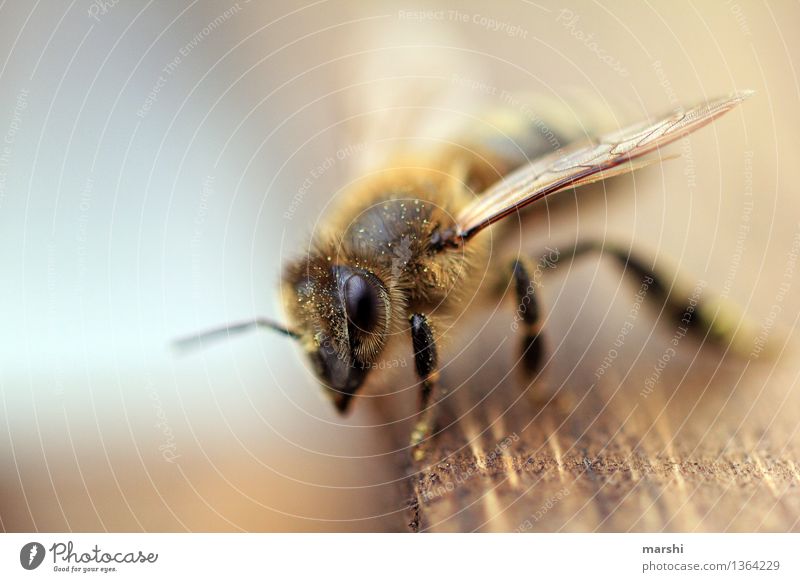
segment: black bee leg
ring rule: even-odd
[[[701,280],[693,282],[685,276],[666,271],[660,266],[657,270],[624,249],[610,249],[617,261],[639,280],[649,284],[649,293],[654,302],[665,305],[665,312],[683,333],[691,330],[697,335],[723,346],[729,346],[736,352],[747,352],[752,346],[747,339],[756,335],[751,321],[736,303],[723,297],[716,296],[706,288],[706,282]]]
[[[421,461],[425,456],[425,443],[431,436],[433,430],[434,414],[431,404],[432,396],[438,381],[438,360],[437,351],[432,330],[426,316],[419,314],[413,314],[410,319],[412,341],[416,371],[421,381],[421,386],[419,406],[419,416],[412,432],[410,444],[414,461]]]
[[[648,303],[664,306],[664,312],[682,330],[690,330],[719,344],[730,345],[735,351],[747,349],[746,337],[754,334],[749,321],[732,301],[713,296],[705,287],[705,282],[687,283],[691,280],[677,273],[670,272],[662,266],[655,266],[623,247],[596,241],[582,242],[559,256],[560,260],[593,252],[611,255],[624,270],[626,274],[638,280],[646,291],[646,299]],[[738,338],[735,330],[738,326],[742,332]]]
[[[527,373],[535,373],[540,369],[543,361],[545,348],[541,332],[542,323],[540,317],[540,312],[537,300],[535,296],[536,283],[532,278],[534,271],[525,259],[516,259],[512,264],[512,270],[515,286],[517,302],[517,309],[512,326],[514,330],[521,328],[523,334],[521,348],[522,362]]]

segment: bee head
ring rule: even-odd
[[[392,302],[385,284],[376,274],[366,269],[345,264],[335,264],[325,258],[312,256],[290,265],[284,275],[284,295],[288,315],[317,376],[340,412],[346,411],[353,395],[360,388],[388,339],[391,318]]]

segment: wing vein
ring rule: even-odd
[[[452,231],[454,238],[464,241],[495,222],[546,196],[570,187],[575,187],[630,172],[659,161],[655,159],[632,163],[638,158],[680,138],[708,124],[750,96],[753,92],[741,91],[722,98],[686,109],[680,109],[660,118],[655,123],[640,123],[591,141],[586,145],[576,145],[559,155],[551,154],[535,160],[510,174],[487,190],[458,214],[455,227]]]

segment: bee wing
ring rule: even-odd
[[[662,159],[634,160],[711,122],[750,96],[753,92],[743,91],[687,109],[682,108],[655,122],[644,122],[604,136],[587,145],[573,146],[566,152],[557,152],[539,159],[513,172],[490,188],[464,209],[456,218],[456,237],[465,240],[486,227],[531,203],[553,193],[633,171]]]

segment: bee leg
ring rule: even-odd
[[[733,350],[742,351],[747,349],[746,336],[753,335],[747,319],[733,302],[720,298],[709,296],[702,281],[694,285],[687,284],[688,278],[677,273],[670,273],[662,267],[655,267],[623,247],[594,241],[580,243],[573,248],[559,256],[560,261],[567,257],[576,257],[589,252],[608,253],[622,266],[626,274],[637,279],[647,291],[645,300],[652,304],[664,306],[664,311],[680,328],[708,338],[711,341],[721,345],[730,345]],[[743,332],[740,337],[734,337],[737,326],[741,327]]]
[[[412,432],[410,444],[414,461],[421,461],[425,456],[425,441],[430,439],[433,429],[434,416],[433,407],[430,405],[433,393],[438,382],[438,360],[437,351],[432,330],[426,316],[419,314],[414,314],[409,319],[411,326],[411,335],[416,371],[421,381],[421,386],[419,406],[419,416]]]
[[[517,301],[517,312],[515,316],[513,328],[516,330],[520,323],[523,331],[521,347],[522,362],[526,372],[531,374],[540,370],[544,355],[544,344],[541,332],[542,323],[540,319],[540,312],[537,300],[535,296],[535,281],[531,278],[534,271],[525,259],[515,259],[512,264],[512,274],[514,279]]]

